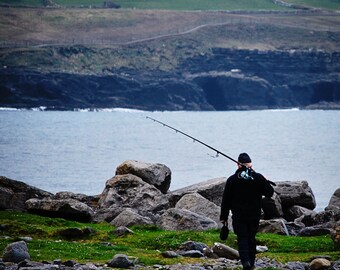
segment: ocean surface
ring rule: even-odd
[[[116,167],[126,160],[136,160],[167,165],[172,171],[171,191],[213,178],[231,175],[236,169],[236,164],[202,145],[164,126],[147,119],[147,115],[178,129],[208,144],[236,160],[240,152],[246,152],[252,157],[254,169],[273,181],[294,181],[307,180],[312,189],[317,203],[316,211],[321,211],[327,206],[331,196],[340,185],[340,111],[269,110],[257,111],[197,112],[148,112],[118,109],[95,111],[78,111],[70,112],[27,110],[14,110],[0,109],[0,175],[26,183],[50,192],[69,191],[91,195],[97,195],[103,191],[106,181],[115,175]]]

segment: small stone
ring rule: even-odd
[[[134,263],[130,260],[129,260],[127,255],[123,254],[116,254],[113,258],[112,260],[107,263],[109,267],[124,268],[128,268],[134,265]]]
[[[331,262],[329,260],[322,258],[316,258],[318,259],[314,259],[310,264],[311,265],[309,265],[312,270],[317,270],[326,269],[330,267],[331,266]]]
[[[268,251],[268,247],[266,246],[256,246],[256,250],[258,253],[262,253]]]
[[[197,250],[189,250],[187,251],[179,251],[179,255],[183,256],[184,257],[188,257],[197,258],[204,257],[204,254],[201,252]]]
[[[18,263],[27,259],[28,260],[30,259],[30,255],[29,255],[27,246],[26,242],[22,241],[18,241],[20,242],[15,242],[8,245],[7,246],[4,251],[3,254],[3,261],[6,262],[11,262]]]
[[[134,234],[134,232],[130,229],[125,226],[119,226],[115,231],[114,229],[113,233],[118,236],[122,236],[130,234]]]
[[[166,252],[162,252],[162,256],[166,258],[174,258],[179,256],[180,255],[173,251],[164,251]]]

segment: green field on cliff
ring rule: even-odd
[[[136,226],[131,228],[135,233],[119,237],[114,234],[115,227],[107,223],[82,223],[56,218],[50,218],[24,213],[8,211],[0,211],[0,255],[9,243],[19,240],[23,237],[29,237],[33,239],[27,243],[32,261],[49,261],[57,259],[66,260],[74,260],[78,262],[93,262],[104,263],[113,258],[114,254],[122,253],[132,257],[137,257],[141,263],[146,265],[161,264],[193,263],[197,262],[202,263],[202,259],[179,257],[170,259],[162,257],[161,252],[169,250],[177,250],[182,243],[189,240],[205,243],[211,248],[215,242],[219,242],[219,230],[197,231],[166,231],[154,226]],[[259,245],[266,245],[269,249],[268,253],[258,254],[258,257],[265,256],[284,263],[290,261],[308,261],[315,255],[329,255],[334,260],[339,259],[340,252],[336,250],[330,236],[300,237],[271,234],[258,234],[257,239]],[[93,233],[83,238],[73,239],[66,239],[62,236],[61,231],[70,228],[83,228],[93,228]],[[226,244],[236,249],[236,236],[231,232]]]
[[[236,1],[232,0],[212,0],[208,1],[204,0],[174,0],[170,1],[166,0],[115,0],[110,2],[120,5],[123,8],[152,9],[188,10],[282,10],[288,8],[276,4],[270,0],[240,0]],[[288,0],[284,2],[300,5],[311,8],[340,9],[340,5],[339,1],[331,0],[326,0],[322,1],[316,0]],[[97,7],[102,7],[104,0],[53,0],[54,3],[61,6],[72,7],[88,6]],[[28,6],[34,6],[36,7],[43,6],[43,0],[0,0],[0,4],[4,4],[13,6],[17,5]]]

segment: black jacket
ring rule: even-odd
[[[259,173],[253,172],[252,174],[253,180],[240,177],[240,173],[246,169],[240,167],[235,173],[227,179],[222,199],[220,220],[227,220],[229,215],[229,211],[231,211],[234,219],[245,220],[260,219],[261,215],[261,208],[262,196],[271,197],[274,192],[273,188],[263,175]]]

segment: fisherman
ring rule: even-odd
[[[227,224],[230,210],[232,214],[232,224],[234,231],[237,236],[238,249],[243,270],[249,270],[254,269],[256,249],[256,241],[255,237],[259,226],[259,222],[261,214],[261,206],[262,196],[271,197],[274,192],[273,188],[269,181],[262,175],[253,171],[251,159],[247,153],[241,153],[238,158],[238,168],[235,173],[227,179],[222,199],[220,220],[223,224]]]

